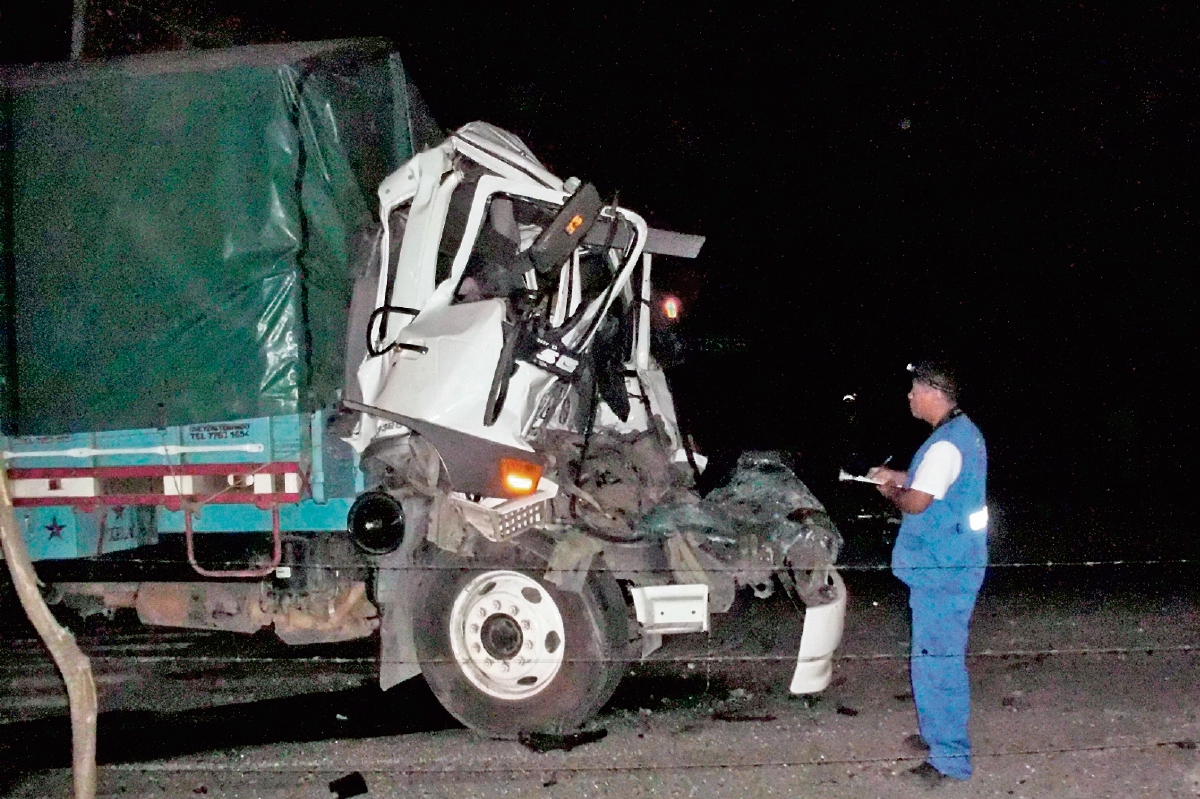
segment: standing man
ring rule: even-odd
[[[892,572],[909,587],[912,616],[911,677],[921,736],[929,748],[928,760],[908,773],[932,787],[948,778],[967,780],[972,772],[968,727],[969,711],[969,685],[965,659],[969,622],[987,564],[986,447],[980,431],[958,406],[958,383],[952,370],[943,363],[924,361],[908,367],[913,379],[908,398],[911,414],[933,426],[933,432],[914,456],[908,473],[877,466],[867,474],[880,482],[879,491],[902,511],[903,519],[892,554]]]

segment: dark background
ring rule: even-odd
[[[449,129],[478,118],[514,131],[559,175],[579,175],[660,226],[706,235],[700,295],[685,308],[686,361],[671,371],[676,393],[702,448],[714,454],[751,446],[798,450],[804,475],[845,515],[862,504],[879,511],[868,487],[831,483],[838,465],[865,465],[891,454],[903,465],[926,431],[906,413],[904,364],[918,357],[939,354],[957,362],[965,382],[964,405],[988,438],[998,558],[1188,557],[1197,553],[1190,457],[1197,443],[1193,388],[1197,377],[1195,160],[1200,150],[1200,16],[1186,4],[915,3],[846,10],[829,3],[656,7],[619,4],[490,4],[476,9],[441,3],[209,2],[90,0],[85,58],[153,50],[368,35],[391,37],[439,123]],[[0,61],[64,60],[69,52],[71,3],[7,4],[0,13]],[[855,425],[844,424],[847,392],[858,395]],[[678,264],[663,264],[663,281],[685,279]]]

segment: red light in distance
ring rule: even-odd
[[[662,302],[662,312],[666,318],[672,320],[677,319],[681,311],[681,303],[679,299],[672,296],[667,296]]]

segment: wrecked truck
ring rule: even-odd
[[[385,689],[421,674],[446,708],[466,725],[491,736],[577,729],[608,701],[630,662],[652,654],[665,636],[707,632],[712,614],[728,612],[740,587],[763,597],[784,589],[805,612],[792,692],[815,693],[827,687],[845,613],[846,591],[834,565],[841,539],[823,506],[775,453],[745,453],[724,485],[701,499],[693,486],[704,461],[678,429],[669,384],[650,347],[654,257],[694,258],[704,239],[651,228],[637,212],[603,200],[592,184],[551,174],[517,136],[478,121],[442,137],[386,42],[353,40],[139,57],[101,65],[57,65],[6,71],[5,323],[10,355],[3,384],[4,456],[18,522],[53,596],[85,614],[131,608],[146,625],[252,633],[268,627],[287,644],[317,644],[378,635],[380,685]]]

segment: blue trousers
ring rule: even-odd
[[[969,732],[969,684],[965,658],[969,624],[977,594],[977,589],[964,592],[959,585],[910,588],[910,605],[912,616],[911,678],[921,736],[930,748],[928,762],[941,773],[963,780],[968,779],[972,772]]]

